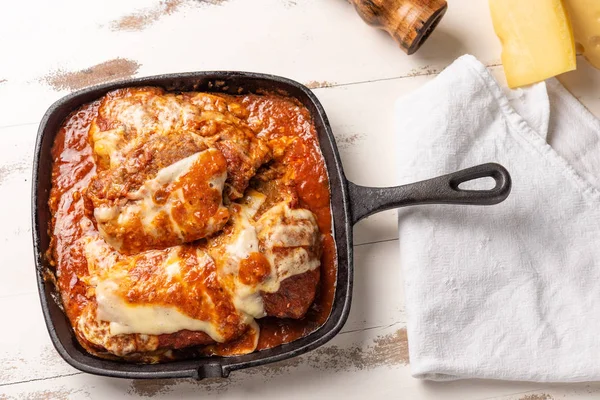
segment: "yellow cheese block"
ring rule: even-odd
[[[576,68],[575,48],[573,35],[567,13],[562,0],[489,0],[490,8],[495,31],[502,44],[502,59],[508,83],[511,88],[517,87],[534,83]]]
[[[571,18],[571,24],[573,28],[575,40],[579,51],[583,53],[587,60],[594,66],[600,69],[600,0],[565,0],[568,12]]]

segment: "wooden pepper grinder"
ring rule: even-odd
[[[409,55],[417,51],[438,24],[447,9],[447,4],[445,0],[349,0],[353,5],[363,20],[368,24],[386,31],[399,43],[401,48]]]

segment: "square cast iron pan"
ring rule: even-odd
[[[386,209],[416,204],[441,203],[490,205],[503,201],[509,195],[511,183],[509,173],[499,164],[485,164],[434,179],[391,188],[367,188],[346,181],[332,131],[323,108],[313,93],[306,87],[292,80],[271,75],[243,72],[217,72],[182,73],[132,79],[90,87],[66,96],[54,103],[45,113],[38,130],[33,170],[32,207],[34,252],[37,272],[37,281],[44,318],[52,341],[60,355],[72,366],[82,371],[99,375],[124,378],[188,378],[227,377],[231,371],[270,363],[294,357],[323,345],[338,333],[347,319],[351,304],[353,268],[352,239],[352,225],[364,217]],[[53,284],[45,280],[43,272],[50,267],[44,255],[49,247],[48,225],[51,219],[48,204],[51,182],[52,159],[51,150],[56,135],[62,123],[71,111],[116,89],[137,86],[157,86],[172,92],[195,91],[234,94],[263,93],[272,92],[297,99],[308,109],[312,116],[329,177],[333,230],[337,251],[337,276],[334,300],[330,316],[325,324],[308,336],[274,348],[235,357],[207,357],[149,365],[135,364],[101,359],[89,354],[78,343],[67,318],[55,301],[56,295]],[[496,182],[494,189],[481,191],[458,190],[459,183],[486,176],[492,176]]]

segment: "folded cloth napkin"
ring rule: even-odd
[[[591,114],[554,79],[523,89],[504,91],[484,66],[471,56],[462,56],[431,82],[395,103],[395,115],[399,144],[398,165],[402,182],[421,180],[487,162],[498,162],[508,169],[513,179],[512,192],[504,203],[488,207],[442,205],[410,207],[399,210],[400,259],[405,280],[410,360],[413,375],[418,378],[438,380],[477,378],[554,382],[600,381],[600,122]]]

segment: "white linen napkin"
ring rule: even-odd
[[[600,381],[600,122],[554,79],[505,94],[486,68],[472,56],[463,56],[425,86],[398,101],[395,108],[396,125],[399,138],[398,168],[403,183],[429,178],[487,162],[497,162],[508,168],[513,180],[512,192],[505,202],[490,207],[441,205],[409,207],[399,210],[400,259],[405,280],[410,360],[413,375],[418,378],[438,380],[481,378],[549,382]]]

